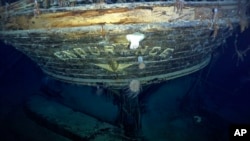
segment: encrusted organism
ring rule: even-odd
[[[143,60],[143,57],[141,56],[138,57],[139,69],[145,69],[146,66]]]
[[[127,40],[130,42],[130,47],[128,48],[133,49],[137,49],[139,46],[139,42],[145,38],[145,35],[141,33],[135,32],[136,33],[126,35]]]
[[[136,97],[140,94],[141,90],[141,84],[139,80],[135,79],[134,79],[130,81],[129,86],[129,91],[127,95],[129,98],[135,98]]]
[[[184,0],[176,0],[175,3],[174,7],[174,11],[175,11],[180,14],[182,13],[184,5]]]

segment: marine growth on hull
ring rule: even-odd
[[[224,43],[227,38],[239,27],[242,33],[248,26],[249,2],[242,0],[238,1],[234,0],[222,1],[186,1],[182,0],[168,1],[133,1],[119,0],[115,1],[109,0],[105,1],[81,0],[21,0],[11,3],[1,2],[0,13],[0,37],[6,44],[10,44],[28,56],[39,65],[45,73],[59,80],[75,84],[96,86],[100,85],[110,88],[120,89],[126,87],[134,80],[139,81],[142,86],[153,84],[183,76],[192,73],[201,69],[209,63],[211,54],[217,47]]]

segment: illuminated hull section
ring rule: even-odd
[[[16,8],[20,3],[16,3],[12,4],[12,10],[7,10],[3,6],[1,12],[4,19],[1,23],[0,39],[13,46],[28,56],[39,65],[44,72],[57,79],[67,82],[75,84],[96,86],[100,85],[110,88],[123,88],[129,85],[129,82],[134,79],[139,80],[142,85],[148,85],[180,77],[197,71],[205,67],[209,62],[213,51],[225,41],[239,25],[243,28],[241,22],[245,20],[237,12],[239,8],[239,3],[234,2],[186,2],[183,8],[171,2],[126,3],[120,4],[99,4],[70,7],[62,7],[40,8],[32,6],[20,10]]]

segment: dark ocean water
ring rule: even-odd
[[[147,140],[158,141],[200,140],[202,137],[205,140],[228,140],[228,130],[231,124],[250,124],[250,50],[246,52],[242,60],[238,60],[235,50],[235,40],[237,40],[237,48],[242,51],[250,47],[250,29],[242,33],[235,33],[221,46],[216,51],[213,55],[211,62],[207,67],[200,71],[190,75],[163,83],[153,87],[140,95],[140,99],[145,102],[142,121],[142,130]],[[29,119],[23,111],[23,106],[30,97],[46,91],[48,97],[71,99],[69,100],[63,100],[64,104],[81,112],[86,112],[86,106],[93,107],[87,113],[105,118],[108,121],[112,121],[117,111],[114,107],[106,102],[104,98],[100,98],[101,93],[105,93],[105,91],[96,91],[96,88],[73,86],[52,80],[45,75],[36,64],[27,57],[12,47],[1,42],[0,45],[0,141],[17,141],[28,140],[33,141],[56,140],[70,140],[47,129],[45,125],[39,125],[33,120]],[[66,94],[61,97],[56,94],[61,92]],[[79,99],[73,103],[72,99]],[[97,101],[99,104],[92,104]],[[64,96],[67,94],[71,96]]]

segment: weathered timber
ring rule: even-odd
[[[232,1],[204,2],[185,2],[183,7],[176,7],[176,3],[172,2],[151,2],[108,4],[91,4],[60,7],[61,6],[36,6],[36,3],[28,1],[19,1],[7,6],[1,6],[0,39],[13,46],[28,56],[38,64],[45,73],[57,79],[70,83],[95,86],[101,84],[108,88],[125,88],[133,78],[140,81],[142,85],[148,85],[183,76],[199,70],[206,66],[209,62],[211,53],[219,46],[240,26],[243,31],[248,25],[248,16],[246,10],[248,5],[242,2]],[[140,36],[144,38],[139,41],[135,42],[127,36]]]

